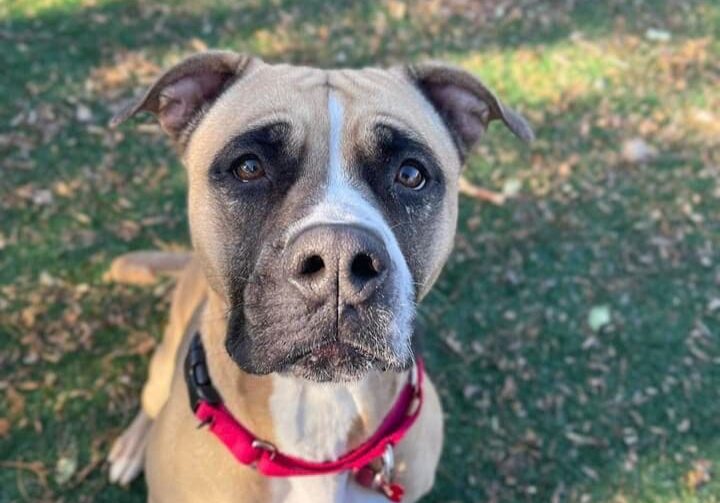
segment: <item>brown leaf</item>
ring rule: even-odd
[[[41,385],[40,383],[36,381],[27,380],[19,383],[17,387],[21,390],[24,391],[33,391],[39,389]]]
[[[685,481],[686,485],[691,492],[695,492],[699,488],[707,483],[711,480],[711,470],[712,464],[709,460],[701,459],[695,461],[692,468],[685,474]]]
[[[117,228],[116,227],[115,233],[118,237],[124,241],[130,241],[136,238],[139,234],[141,229],[140,225],[136,222],[131,220],[123,220]]]
[[[25,400],[24,396],[17,391],[14,387],[10,386],[6,390],[6,397],[9,404],[9,413],[10,417],[18,417],[22,415],[24,411],[25,407]]]
[[[0,438],[4,438],[9,434],[11,425],[9,420],[5,418],[0,418]]]

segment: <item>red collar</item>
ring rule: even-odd
[[[401,501],[404,491],[403,487],[391,481],[393,458],[393,447],[399,443],[419,416],[423,400],[423,381],[424,367],[422,359],[418,358],[407,383],[398,395],[394,404],[373,435],[365,442],[333,461],[317,462],[288,455],[281,452],[272,444],[258,438],[238,421],[225,407],[219,394],[212,384],[206,364],[204,350],[199,333],[194,335],[185,362],[185,374],[191,405],[195,415],[201,422],[201,426],[209,425],[209,429],[226,447],[240,463],[254,467],[260,473],[269,477],[283,477],[333,474],[351,470],[359,484],[380,491],[392,501]]]

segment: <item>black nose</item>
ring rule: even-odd
[[[378,289],[385,279],[389,262],[388,254],[382,241],[370,231],[350,225],[324,225],[312,227],[303,231],[293,239],[286,251],[286,266],[289,279],[306,299],[315,302],[325,302],[337,300],[338,304],[357,305],[367,301]]]

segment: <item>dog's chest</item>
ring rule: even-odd
[[[275,376],[273,382],[273,392],[270,399],[270,407],[277,446],[280,450],[296,456],[319,461],[336,459],[348,450],[348,443],[352,430],[367,413],[366,400],[369,391],[362,386],[320,385],[290,378]],[[325,503],[385,501],[385,500],[351,482],[347,472],[336,475],[297,477],[281,479],[274,484],[276,500],[286,503]]]

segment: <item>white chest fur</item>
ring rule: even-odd
[[[318,461],[336,459],[347,451],[349,434],[357,419],[375,413],[367,383],[347,385],[310,383],[304,380],[275,375],[273,382],[273,391],[270,401],[270,408],[273,419],[277,447],[286,453]],[[382,502],[386,500],[378,494],[365,490],[350,481],[346,472],[338,475],[281,478],[276,485],[276,502],[299,503]]]

